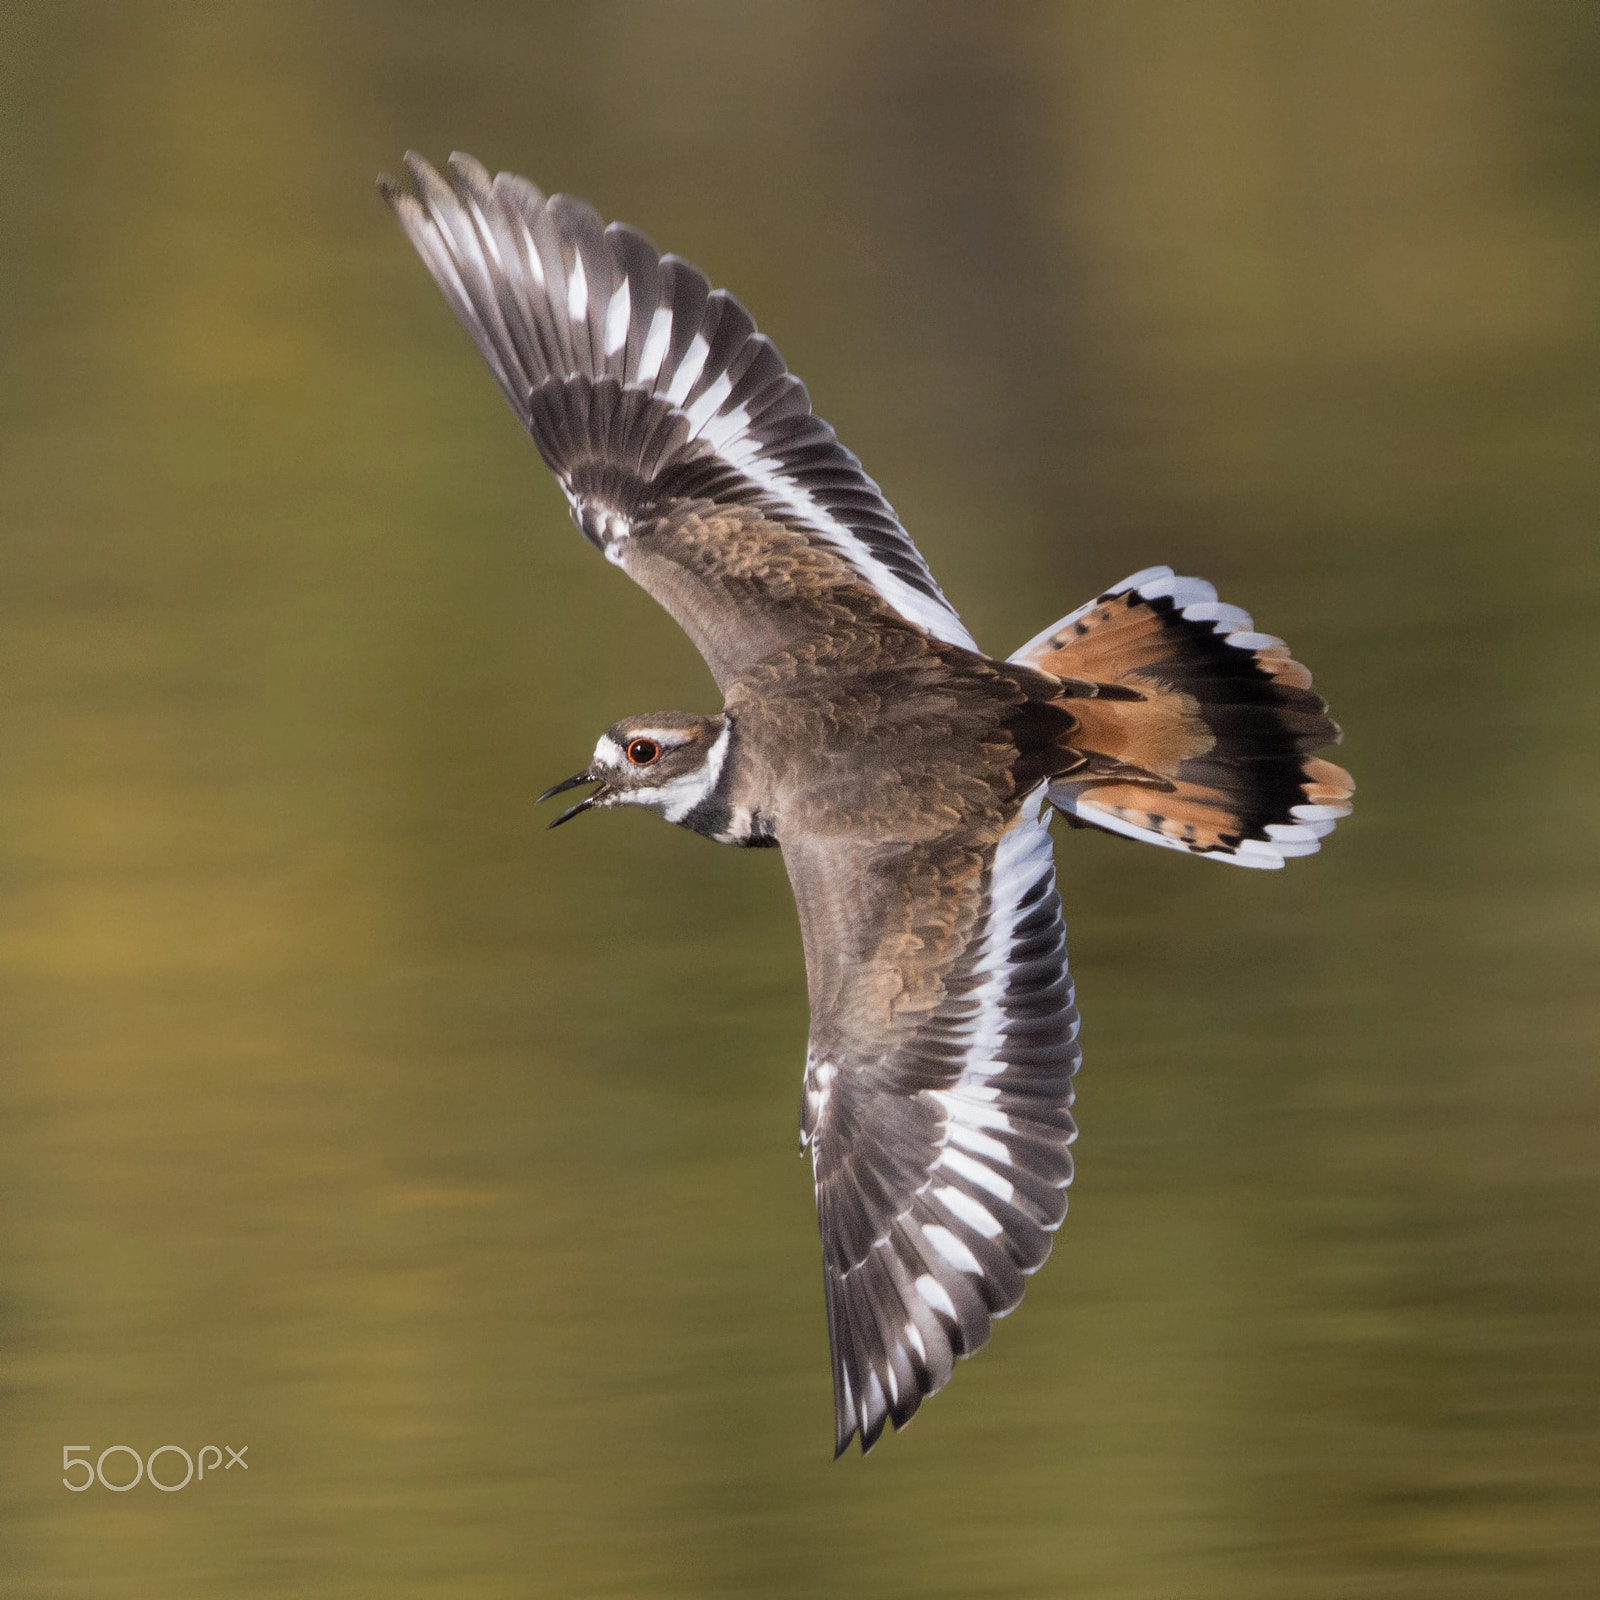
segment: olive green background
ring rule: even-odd
[[[1152,1600],[1591,1596],[1600,1580],[1600,990],[1596,983],[1596,606],[1600,599],[1600,8],[1570,4],[337,4],[8,4],[0,34],[0,1591],[9,1596],[1060,1596]],[[1256,875],[1064,829],[1057,846],[1085,1024],[1074,1211],[1022,1309],[903,1436],[833,1466],[824,1321],[808,1172],[793,1154],[806,997],[782,863],[620,813],[547,835],[531,802],[621,713],[718,704],[708,674],[670,621],[583,545],[532,449],[371,186],[407,148],[469,151],[633,222],[740,294],[894,502],[977,637],[1000,655],[1113,580],[1157,560],[1207,576],[1311,664],[1346,728],[1359,805],[1319,858]],[[62,1488],[62,1446],[248,1445],[248,1464],[171,1494]]]

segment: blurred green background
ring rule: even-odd
[[[0,1590],[20,1596],[466,1596],[1589,1597],[1600,1582],[1600,1084],[1596,1069],[1596,607],[1600,600],[1600,8],[1570,4],[337,4],[9,4],[0,18],[0,1031]],[[633,222],[740,294],[894,502],[977,637],[1001,654],[1111,581],[1157,560],[1208,576],[1312,665],[1346,728],[1359,805],[1319,859],[1252,875],[1064,829],[1058,848],[1086,1029],[1074,1211],[1023,1309],[904,1436],[833,1466],[820,1274],[807,1168],[792,1153],[806,1015],[799,945],[781,862],[620,814],[547,835],[531,801],[625,712],[718,704],[708,674],[666,616],[598,560],[371,185],[407,149],[465,149]],[[62,1446],[247,1444],[249,1464],[173,1494],[64,1490]]]

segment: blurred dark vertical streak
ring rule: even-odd
[[[1060,93],[1059,80],[1035,59],[1040,5],[995,8],[933,4],[878,9],[870,57],[855,66],[870,137],[864,143],[863,193],[899,292],[892,309],[908,326],[924,386],[902,398],[908,414],[943,444],[927,454],[940,480],[922,491],[936,507],[951,493],[964,519],[940,531],[942,566],[957,597],[975,586],[978,613],[1017,610],[995,596],[1024,589],[1037,572],[1081,588],[1102,507],[1089,461],[1118,440],[1105,388],[1116,376],[1099,361],[1084,262],[1055,222],[1063,201],[1053,192],[1062,166],[1046,96]],[[1063,586],[1061,610],[1088,597]],[[994,638],[985,642],[1002,651],[1021,641]]]

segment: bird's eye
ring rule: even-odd
[[[627,747],[626,754],[632,764],[642,766],[647,765],[655,761],[660,756],[660,747],[655,741],[643,738],[631,740]]]

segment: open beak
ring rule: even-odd
[[[609,791],[604,781],[596,778],[590,769],[586,769],[554,785],[539,796],[535,803],[541,803],[557,795],[589,782],[597,782],[601,785],[591,794],[570,807],[551,822],[549,826],[553,829],[595,806]]]

